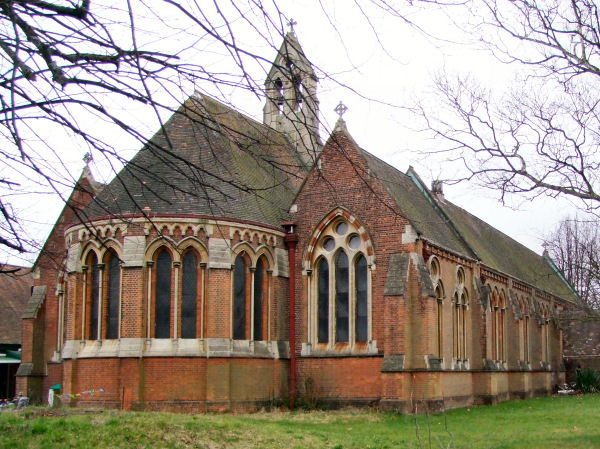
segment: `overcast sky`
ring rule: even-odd
[[[405,172],[411,164],[428,184],[434,179],[453,178],[452,167],[442,159],[423,155],[426,151],[440,145],[428,133],[419,131],[422,126],[407,109],[422,100],[435,105],[436,98],[432,88],[432,80],[439,72],[468,74],[499,91],[510,85],[520,67],[503,64],[478,46],[471,33],[465,33],[453,24],[469,22],[469,11],[456,7],[411,6],[408,2],[398,2],[403,18],[395,17],[368,2],[360,3],[362,10],[355,2],[326,0],[293,0],[279,3],[279,8],[285,16],[296,20],[295,32],[307,56],[313,63],[321,80],[318,88],[324,141],[337,118],[334,107],[342,100],[349,109],[344,116],[349,131],[361,147]],[[497,192],[480,189],[472,183],[444,187],[446,198],[467,210],[539,253],[542,249],[542,240],[564,216],[575,213],[576,207],[566,200],[558,200],[542,197],[532,202],[516,197],[509,198],[509,208],[499,204]],[[32,236],[43,240],[62,208],[60,201],[44,196],[28,196],[23,203],[23,214],[29,222]],[[262,100],[242,89],[215,89],[208,84],[201,89],[213,93],[258,120],[262,120]],[[251,33],[241,32],[237,37],[240,44],[270,59],[274,58],[281,39],[274,34],[269,37],[271,44]],[[66,143],[63,139],[60,143],[65,161],[65,168],[73,179],[77,178],[83,166],[81,159],[86,150],[73,141]],[[226,70],[229,55],[210,48],[202,39],[195,43],[198,58],[205,58],[208,65],[216,70]],[[181,30],[152,30],[164,46],[180,39],[186,31],[183,25]],[[94,175],[106,183],[114,174],[96,159],[91,165]],[[268,66],[249,66],[252,76],[262,83]],[[123,154],[133,155],[139,146],[136,142],[122,141]],[[35,253],[23,257],[11,258],[10,262],[24,264],[35,260]],[[147,124],[149,134],[158,127],[152,120],[139,119]],[[145,117],[137,111],[126,111],[130,117]],[[183,99],[188,93],[183,91],[179,97]]]

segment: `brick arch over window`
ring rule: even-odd
[[[271,295],[273,257],[268,247],[262,246],[255,250],[248,242],[241,242],[232,249],[232,281],[231,334],[233,339],[262,341],[270,339],[270,324],[269,315]]]
[[[333,349],[347,346],[350,350],[354,348],[358,349],[371,341],[371,269],[375,257],[371,241],[365,229],[355,217],[344,209],[338,208],[326,216],[316,228],[305,253],[304,266],[309,277],[308,300],[309,315],[308,326],[308,341],[322,349]]]

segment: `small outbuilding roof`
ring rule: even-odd
[[[29,268],[20,267],[8,265],[3,265],[0,275],[0,344],[13,345],[21,344],[21,318],[31,295],[31,289],[33,285],[33,277]]]

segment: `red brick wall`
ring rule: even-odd
[[[298,362],[298,388],[300,397],[306,399],[309,394],[316,394],[319,399],[345,399],[349,400],[366,399],[379,399],[382,395],[381,368],[383,357],[335,357],[313,358],[301,358]]]
[[[312,171],[296,199],[299,211],[291,216],[297,225],[296,230],[299,236],[296,263],[296,273],[302,273],[302,262],[312,235],[318,225],[334,208],[343,207],[356,217],[369,234],[376,257],[376,269],[372,271],[372,339],[377,341],[379,351],[390,352],[387,344],[395,344],[395,350],[404,353],[405,336],[395,337],[393,341],[386,340],[386,329],[391,319],[395,321],[403,317],[403,301],[398,302],[397,315],[390,316],[391,309],[387,313],[387,321],[383,294],[390,254],[414,250],[414,244],[402,244],[401,237],[408,223],[388,193],[375,179],[371,178],[366,163],[355,148],[353,142],[344,134],[334,133],[333,137],[324,148],[320,157],[320,168]],[[308,308],[307,297],[302,276],[296,278],[296,322],[297,336],[296,347],[299,352],[302,342],[308,341],[306,317],[304,313]],[[405,323],[400,322],[398,328],[403,327]]]

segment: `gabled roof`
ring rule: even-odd
[[[110,215],[139,214],[187,214],[220,217],[228,217],[276,226],[287,219],[288,210],[306,171],[299,157],[282,134],[208,97],[196,95],[189,98],[171,117],[165,125],[136,155],[118,175],[103,190],[84,212],[88,218]]]
[[[58,268],[64,257],[64,250],[56,241],[51,242],[53,234],[62,240],[65,226],[71,225],[73,221],[80,222],[84,216],[80,213],[89,203],[93,196],[99,194],[105,185],[96,181],[93,176],[87,164],[83,170],[72,191],[48,236],[33,265],[32,269],[36,269],[42,257]]]
[[[18,269],[13,273],[0,273],[0,344],[21,344],[21,318],[31,294],[31,288],[33,284],[33,277],[29,268],[17,267],[5,265],[1,269],[6,272],[12,268]]]
[[[476,257],[471,250],[450,226],[447,219],[436,209],[437,205],[427,197],[416,182],[408,175],[403,173],[364,150],[361,150],[371,171],[372,176],[376,177],[381,182],[404,213],[418,233],[436,245],[467,258],[472,259]]]
[[[570,301],[577,301],[573,291],[546,259],[463,209],[446,200],[435,200],[441,209],[448,215],[457,229],[484,265],[492,269],[509,275],[547,292]]]
[[[576,301],[578,297],[556,269],[545,257],[539,255],[470,213],[446,200],[441,200],[426,187],[411,167],[406,175],[356,145],[369,166],[371,176],[379,180],[411,223],[422,239],[465,258],[479,261],[486,267],[569,301]],[[338,128],[336,124],[336,132],[344,133],[354,142],[344,126]]]

